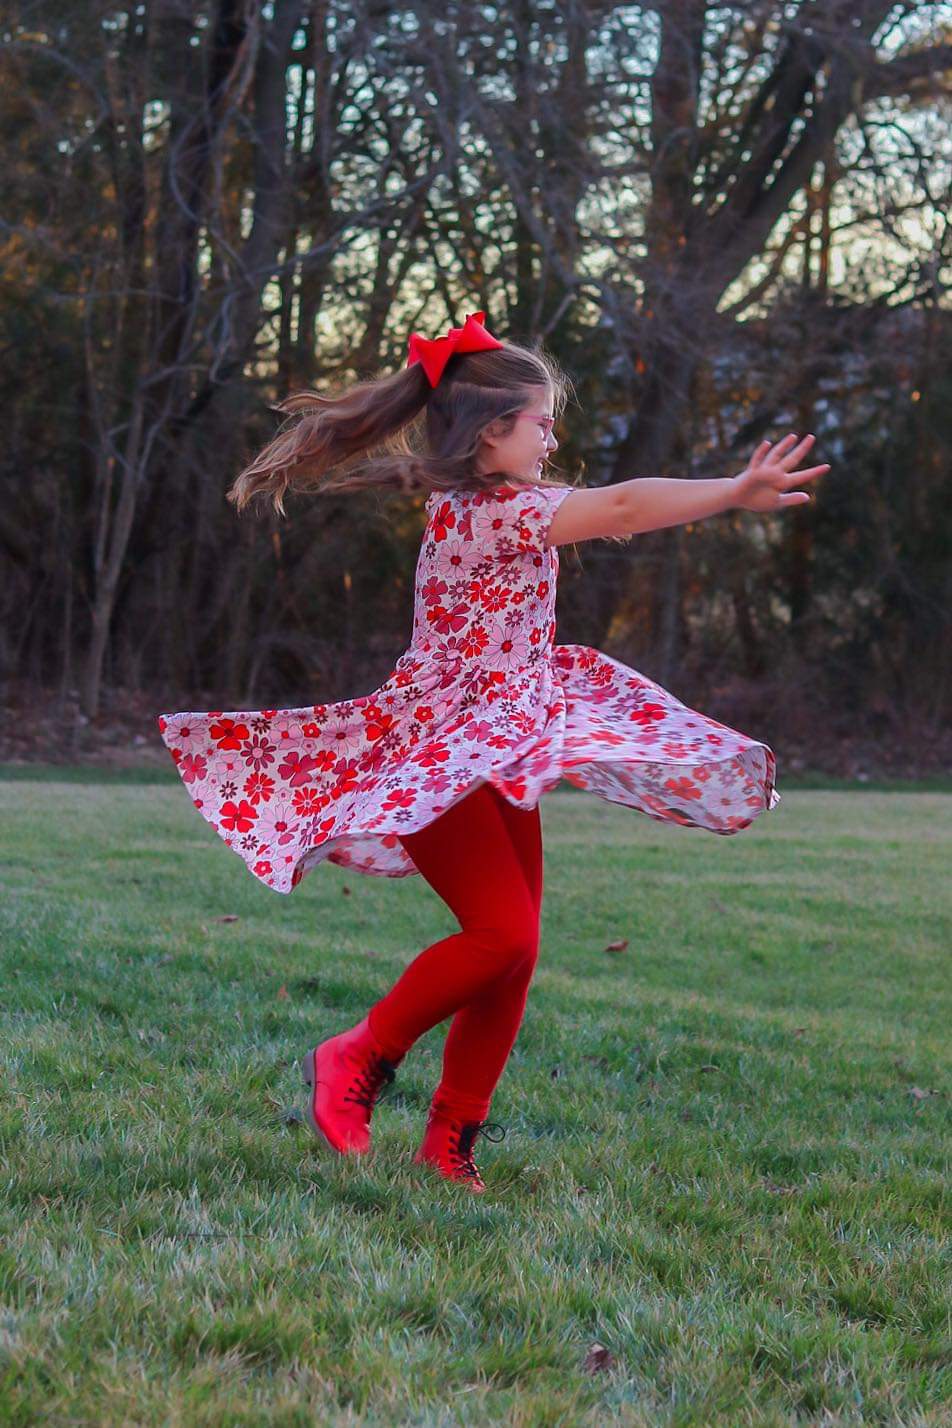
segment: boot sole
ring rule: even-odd
[[[339,1155],[359,1155],[367,1152],[350,1147],[342,1148],[333,1142],[322,1128],[314,1113],[314,1091],[316,1082],[315,1063],[316,1048],[304,1056],[299,1064],[303,1081],[309,1092],[307,1100],[306,1113],[307,1123],[320,1140],[327,1145]]]
[[[413,1156],[413,1164],[424,1167],[449,1183],[461,1185],[473,1194],[482,1194],[489,1188],[486,1184],[478,1185],[473,1183],[468,1177],[456,1176],[446,1173],[438,1162],[417,1155]]]

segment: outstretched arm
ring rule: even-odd
[[[590,538],[635,534],[701,520],[731,509],[770,512],[809,502],[809,492],[792,489],[830,470],[828,463],[797,471],[796,464],[816,438],[811,434],[798,441],[795,435],[787,436],[773,446],[764,441],[757,447],[748,466],[737,476],[711,479],[637,478],[608,487],[576,491],[562,501],[549,528],[548,543],[556,545]]]
[[[702,480],[657,478],[643,478],[621,483],[620,489],[625,492],[632,521],[629,532],[637,533],[700,520],[730,509],[743,509],[761,512],[769,512],[809,502],[810,493],[792,488],[815,478],[829,469],[827,464],[800,470],[795,469],[797,461],[806,453],[815,438],[809,434],[798,442],[795,433],[780,440],[772,449],[769,442],[762,442],[755,451],[747,468],[737,476]]]

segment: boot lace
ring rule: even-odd
[[[361,1105],[369,1114],[373,1109],[375,1102],[385,1096],[395,1078],[396,1065],[385,1058],[379,1057],[368,1063],[367,1067],[356,1074],[343,1098],[345,1102],[349,1101]]]
[[[497,1143],[505,1137],[506,1131],[502,1125],[488,1121],[464,1123],[456,1134],[455,1143],[451,1138],[449,1150],[451,1155],[459,1161],[459,1168],[465,1176],[481,1182],[481,1177],[473,1159],[473,1147],[476,1137],[481,1134],[492,1142]],[[498,1130],[498,1136],[491,1133]]]

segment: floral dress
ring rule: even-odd
[[[160,733],[198,810],[261,882],[278,893],[290,893],[307,871],[325,859],[358,872],[398,878],[418,872],[399,836],[422,828],[485,781],[514,805],[530,810],[562,780],[662,821],[733,835],[781,801],[775,789],[775,758],[769,747],[687,707],[652,680],[590,646],[554,643],[558,549],[544,544],[550,521],[573,487],[539,484],[523,490],[431,492],[416,571],[412,638],[387,680],[371,693],[341,702],[286,709],[159,714]]]

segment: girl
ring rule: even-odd
[[[569,382],[546,354],[494,338],[479,311],[434,341],[412,334],[405,369],[333,399],[305,391],[280,408],[298,417],[238,476],[228,496],[240,512],[254,497],[268,496],[282,515],[285,491],[378,486],[428,490],[410,644],[381,688],[352,700],[302,708],[159,715],[159,729],[197,808],[265,886],[287,894],[323,859],[362,873],[395,878],[420,873],[449,907],[462,929],[424,950],[357,1025],[325,1040],[303,1058],[310,1124],[341,1155],[367,1152],[374,1102],[411,1046],[426,1031],[451,1016],[441,1076],[415,1160],[478,1192],[486,1188],[474,1161],[474,1138],[504,1130],[485,1118],[519,1028],[538,953],[543,873],[539,801],[563,779],[656,819],[733,835],[779,803],[770,748],[688,708],[656,683],[591,647],[554,644],[558,544],[593,538],[619,538],[732,510],[777,511],[810,500],[808,492],[791,489],[830,468],[793,469],[814,438],[761,444],[741,475],[710,480],[638,479],[590,491],[547,481],[543,469],[558,445],[552,428],[566,401]]]

